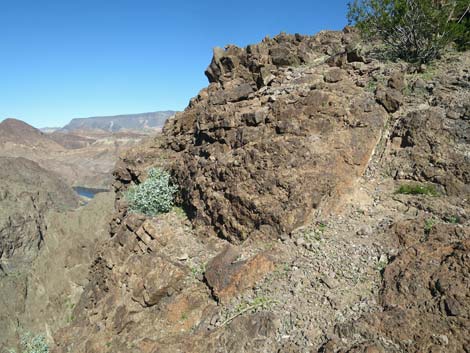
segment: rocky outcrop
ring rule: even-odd
[[[275,238],[304,224],[315,214],[326,214],[337,206],[345,192],[364,171],[380,137],[387,117],[386,111],[375,101],[374,96],[357,85],[353,66],[330,67],[326,59],[343,52],[354,35],[341,32],[326,32],[313,37],[281,35],[244,49],[230,46],[225,49],[215,49],[213,61],[206,72],[211,84],[200,92],[185,111],[169,120],[165,127],[166,148],[171,148],[175,153],[172,169],[182,193],[184,203],[196,225],[202,226],[233,242],[244,240],[253,235]]]
[[[241,261],[239,259],[241,255],[239,251],[232,246],[228,246],[222,252],[211,260],[208,264],[204,274],[206,282],[211,289],[213,294],[218,300],[227,302],[241,292],[252,287],[268,273],[274,270],[275,265],[273,260],[264,254],[258,254],[247,260]]]
[[[442,60],[443,70],[431,80],[404,63],[384,63],[372,58],[356,41],[354,32],[347,27],[343,32],[322,32],[314,37],[281,35],[243,49],[232,46],[214,51],[214,57],[206,73],[210,82],[183,112],[168,121],[162,134],[123,155],[115,170],[116,208],[109,242],[100,247],[86,287],[73,313],[74,320],[55,335],[54,352],[323,352],[459,352],[468,350],[468,167],[469,145],[464,132],[468,130],[468,53]],[[129,186],[143,182],[150,166],[162,166],[171,171],[180,188],[178,203],[185,207],[189,220],[180,208],[154,218],[128,212],[124,193]],[[399,194],[400,185],[408,182],[431,184],[438,193]]]
[[[399,182],[408,181],[428,183],[436,188],[438,195],[434,197],[394,195],[404,207],[398,209],[408,215],[407,219],[394,222],[386,233],[389,263],[383,270],[381,288],[378,295],[379,305],[376,312],[336,326],[330,340],[322,347],[321,352],[469,352],[470,312],[469,289],[469,241],[470,237],[469,216],[470,179],[469,110],[470,93],[468,89],[469,75],[463,67],[469,66],[470,58],[467,52],[456,59],[441,64],[441,68],[425,81],[417,75],[410,75],[409,90],[404,103],[406,110],[396,114],[389,136],[388,145],[379,161],[380,169]]]
[[[397,179],[403,179],[430,182],[442,186],[443,191],[449,195],[470,195],[470,164],[466,150],[468,146],[470,133],[468,121],[464,119],[450,119],[445,116],[450,111],[439,107],[423,107],[424,109],[411,112],[401,118],[397,123],[391,137],[395,146],[394,158],[391,162],[391,171]]]
[[[129,214],[118,196],[117,211],[111,224],[111,240],[100,248],[89,275],[90,281],[72,313],[74,320],[55,335],[56,352],[198,352],[213,351],[222,340],[235,347],[240,347],[240,352],[251,352],[255,345],[254,338],[266,341],[266,345],[270,345],[269,334],[274,331],[273,315],[262,313],[234,319],[219,327],[214,318],[218,316],[217,299],[227,299],[255,285],[255,281],[262,279],[274,266],[267,254],[255,256],[250,260],[244,261],[242,256],[251,257],[244,249],[233,250],[240,259],[235,270],[228,265],[219,267],[220,271],[214,269],[218,259],[223,258],[225,242],[217,238],[209,239],[194,233],[187,218],[183,214],[174,212],[156,217],[147,217],[135,214]],[[204,272],[210,278],[215,271],[228,280],[217,298],[206,283]],[[138,172],[133,168],[130,176],[121,169],[118,178],[119,191],[125,190],[126,181]],[[145,158],[137,152],[136,158]]]

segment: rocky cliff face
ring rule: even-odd
[[[0,200],[1,215],[8,216],[9,222],[1,224],[1,237],[0,248],[2,252],[0,278],[0,352],[17,347],[21,334],[28,332],[45,335],[50,341],[54,332],[68,323],[73,319],[72,312],[87,282],[88,266],[94,258],[96,244],[107,237],[110,218],[113,207],[114,195],[110,193],[100,194],[86,206],[75,210],[63,210],[64,204],[69,207],[78,205],[73,192],[56,177],[52,177],[32,162],[20,159],[7,161],[10,173],[16,172],[11,180],[2,176],[2,187],[8,190],[7,198]],[[24,186],[19,182],[25,177],[29,182]],[[4,159],[0,159],[2,166],[7,167]],[[21,191],[21,185],[27,188]]]
[[[86,281],[87,269],[90,262],[93,257],[95,242],[108,231],[109,215],[112,210],[113,195],[102,196],[86,207],[76,210],[79,204],[76,194],[55,174],[45,170],[34,162],[23,158],[14,158],[0,157],[0,178],[2,182],[0,186],[0,296],[2,305],[0,307],[0,351],[15,347],[20,333],[26,331],[39,332],[49,336],[59,327],[65,325],[70,318],[71,306],[75,304]]]
[[[350,28],[340,32],[322,32],[313,37],[283,34],[243,49],[232,46],[214,51],[214,57],[206,73],[211,84],[189,103],[188,109],[168,121],[162,134],[124,155],[116,170],[116,213],[111,224],[111,239],[101,248],[93,264],[88,283],[73,313],[74,320],[55,335],[55,352],[461,352],[469,350],[468,264],[470,149],[468,138],[470,100],[469,53],[450,54],[423,73],[404,63],[383,63],[366,50]],[[170,170],[181,191],[180,200],[189,218],[176,210],[153,218],[128,213],[122,194],[130,185],[143,181],[149,166],[162,166]],[[410,194],[395,192],[404,184],[417,192]]]
[[[44,216],[48,209],[68,209],[78,206],[78,199],[72,190],[55,174],[42,169],[37,163],[23,158],[16,158],[0,157],[0,178],[2,182],[0,186],[0,268],[6,271],[13,270],[17,267],[21,267],[34,259],[43,244],[45,229]]]

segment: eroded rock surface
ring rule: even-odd
[[[48,209],[68,209],[78,206],[78,200],[74,192],[56,174],[46,171],[34,162],[23,158],[0,157],[0,180],[2,180],[0,187],[0,270],[7,272],[15,271],[15,268],[29,264],[36,256],[43,243],[45,230],[44,216]]]
[[[306,223],[314,213],[326,212],[339,203],[342,195],[364,171],[382,132],[387,115],[382,106],[367,92],[355,84],[353,75],[340,67],[330,67],[326,62],[330,55],[342,52],[351,38],[350,33],[328,32],[312,37],[281,35],[244,49],[230,46],[225,50],[215,49],[213,60],[206,73],[212,83],[195,98],[184,112],[169,120],[165,127],[166,146],[175,151],[176,159],[172,167],[176,179],[182,190],[184,201],[195,223],[231,241],[245,240],[253,234],[260,233],[267,237],[274,238]]]
[[[431,79],[404,63],[382,63],[360,47],[351,28],[340,32],[323,32],[313,37],[281,35],[244,49],[233,46],[214,50],[214,57],[206,73],[211,84],[189,103],[187,110],[167,122],[163,134],[125,154],[115,169],[116,209],[109,242],[101,247],[91,269],[90,280],[73,313],[75,320],[56,334],[54,352],[285,352],[468,352],[469,205],[468,172],[470,149],[465,133],[469,127],[468,53],[445,57]],[[189,219],[179,209],[153,218],[129,213],[123,193],[130,185],[142,183],[150,166],[162,166],[170,170],[181,189],[178,202],[187,208]],[[401,184],[433,185],[438,195],[396,193]]]
[[[401,249],[399,253],[384,270],[382,287],[379,295],[382,311],[336,327],[337,341],[331,341],[323,348],[322,352],[337,352],[341,346],[340,352],[362,352],[373,347],[378,352],[466,352],[470,343],[468,334],[470,329],[470,299],[468,295],[470,269],[469,264],[470,228],[450,225],[440,225],[433,227],[426,235],[422,230],[424,225],[414,221],[409,222],[396,224],[392,227],[390,236],[395,239]],[[419,231],[415,234],[407,232],[414,227]],[[340,344],[341,340],[350,344]]]
[[[212,290],[214,296],[220,301],[227,301],[236,295],[253,286],[264,277],[268,273],[275,269],[274,261],[266,254],[258,254],[246,260],[239,260],[241,253],[231,246],[227,246],[224,250],[210,261],[205,272],[205,279],[208,285]]]
[[[0,221],[0,318],[0,352],[17,347],[21,334],[28,332],[44,335],[48,340],[52,340],[52,334],[73,319],[71,312],[78,300],[87,281],[88,267],[94,256],[96,243],[106,238],[115,195],[109,193],[101,194],[86,206],[78,209],[78,201],[74,191],[56,175],[41,168],[34,162],[21,158],[1,158],[0,160],[0,176],[2,180],[0,187]]]

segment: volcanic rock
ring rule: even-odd
[[[246,289],[251,287],[257,282],[266,274],[274,269],[274,261],[264,254],[258,254],[247,260],[243,261],[237,261],[240,255],[233,246],[228,246],[225,250],[211,260],[205,272],[205,278],[213,293],[219,301],[227,301],[232,297],[242,292]]]
[[[224,51],[217,49],[207,73],[212,83],[194,99],[186,110],[168,121],[164,129],[166,147],[174,150],[172,172],[181,189],[184,202],[195,224],[232,241],[240,241],[258,233],[274,238],[303,224],[315,213],[331,211],[346,191],[364,171],[381,134],[386,118],[386,112],[371,100],[368,94],[358,87],[346,71],[320,63],[312,64],[311,58],[320,58],[326,51],[339,50],[341,33],[330,33],[324,47],[317,46],[326,38],[321,36],[301,38],[284,34],[244,49],[231,46]],[[259,90],[253,90],[259,80],[264,81],[266,65],[274,76],[269,86]],[[313,85],[304,78],[324,76],[326,82]],[[293,77],[303,78],[302,83],[291,84]],[[304,62],[303,67],[283,67]]]
[[[115,174],[116,213],[111,224],[109,241],[101,246],[90,270],[88,283],[73,313],[74,320],[55,334],[54,352],[152,352],[372,352],[463,352],[468,350],[468,241],[469,237],[468,142],[468,53],[445,56],[432,80],[427,80],[425,92],[402,89],[401,72],[408,72],[405,63],[381,62],[355,43],[355,31],[348,27],[342,32],[322,32],[314,37],[282,34],[246,48],[230,47],[214,49],[214,57],[206,73],[211,84],[189,103],[188,109],[168,121],[162,134],[123,154]],[[130,214],[124,194],[129,187],[146,180],[148,168],[157,166],[167,169],[181,189],[176,201],[183,208],[153,217]],[[435,187],[437,194],[400,193],[402,181]],[[372,91],[377,82],[384,93],[383,100]],[[388,97],[401,99],[397,103],[387,101]],[[416,79],[405,74],[404,82]]]

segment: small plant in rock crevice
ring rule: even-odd
[[[395,194],[416,195],[436,196],[440,195],[436,189],[433,185],[413,184],[403,184],[396,190]]]
[[[279,304],[279,301],[266,297],[259,296],[249,301],[244,301],[235,307],[235,312],[222,322],[219,326],[221,327],[225,326],[239,316],[243,315],[245,313],[250,312],[254,312],[258,310],[266,310],[274,305]]]
[[[425,220],[424,229],[426,235],[429,235],[430,232],[434,226],[437,222],[435,219],[431,218]]]
[[[129,210],[132,212],[141,213],[150,216],[168,212],[171,210],[174,204],[174,198],[178,188],[170,183],[170,174],[165,170],[158,168],[151,168],[148,172],[148,178],[143,182],[130,188],[125,194],[125,197],[129,204]]]
[[[200,263],[202,264],[192,266],[191,265],[190,270],[192,274],[195,278],[197,278],[204,275],[204,272],[205,274],[207,264],[205,263]]]
[[[447,223],[453,224],[457,224],[461,223],[461,218],[459,216],[451,215],[452,216],[447,216],[445,219]]]

